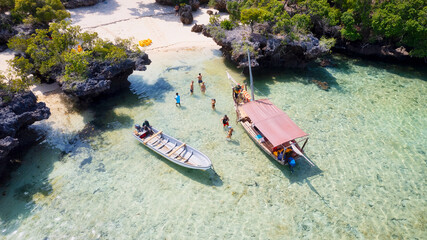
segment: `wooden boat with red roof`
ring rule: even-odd
[[[308,140],[308,135],[295,124],[285,112],[277,107],[268,99],[264,99],[254,100],[254,95],[252,89],[250,97],[244,86],[237,83],[227,71],[228,79],[232,80],[232,85],[234,105],[238,120],[247,133],[255,143],[276,161],[283,165],[290,165],[291,169],[295,166],[297,160],[303,158],[312,166],[315,166],[312,162],[304,153],[304,148]],[[250,70],[251,86],[253,90],[252,75]],[[302,148],[300,145],[302,142]]]

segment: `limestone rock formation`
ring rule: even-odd
[[[100,96],[111,94],[129,86],[128,76],[132,74],[134,70],[142,71],[147,70],[145,66],[151,63],[146,54],[142,55],[131,55],[131,57],[121,62],[116,63],[114,62],[99,62],[95,61],[90,63],[89,70],[89,75],[87,81],[69,81],[60,83],[63,91],[68,95],[75,97],[79,100],[85,102],[89,102]]]
[[[215,0],[214,9],[216,9],[221,12],[227,12],[227,0]]]
[[[215,26],[209,25],[203,29],[204,36],[212,36],[215,42],[222,47],[221,49],[224,55],[239,67],[245,67],[248,65],[247,60],[247,49],[250,49],[252,58],[251,66],[255,68],[258,67],[272,68],[276,67],[281,68],[301,68],[305,67],[307,63],[329,52],[327,46],[321,44],[319,40],[311,34],[299,36],[299,39],[292,39],[285,35],[275,35],[255,32],[251,33],[249,27],[240,26],[232,30],[225,30]]]
[[[184,24],[189,25],[187,24],[192,24],[193,21],[192,8],[190,5],[186,5],[183,7],[181,7],[179,11],[180,21]]]
[[[42,102],[37,102],[36,96],[31,92],[22,92],[13,94],[0,89],[0,177],[4,170],[8,167],[10,162],[8,156],[9,153],[15,150],[23,147],[24,143],[34,142],[34,139],[27,139],[33,134],[26,134],[27,130],[27,127],[34,123],[34,122],[46,119],[50,116],[50,109]]]
[[[16,31],[17,30],[13,29],[13,21],[11,16],[12,15],[3,13],[1,14],[0,15],[0,46],[3,46],[4,50],[8,47],[6,45],[8,41],[8,40],[16,34]]]
[[[204,26],[203,24],[199,25],[197,23],[192,27],[191,31],[194,32],[195,32],[199,33],[203,31],[204,27]]]

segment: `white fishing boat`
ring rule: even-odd
[[[136,139],[144,145],[157,153],[168,160],[180,166],[192,169],[197,169],[204,170],[213,169],[211,161],[206,155],[194,148],[181,141],[174,138],[164,133],[160,130],[150,127],[153,131],[148,135],[149,131],[144,131],[140,132],[136,131],[132,134]]]

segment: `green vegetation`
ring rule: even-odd
[[[272,27],[273,33],[287,35],[294,39],[313,30],[313,27],[321,25],[324,29],[339,26],[341,38],[350,41],[357,41],[387,45],[402,46],[407,48],[412,56],[423,58],[427,58],[427,0],[391,0],[383,1],[361,0],[288,0],[284,1],[272,0],[244,0],[226,2],[231,22],[239,21],[244,24],[250,25],[252,32],[254,23],[268,22]]]
[[[52,21],[60,21],[66,18],[70,17],[70,15],[65,9],[63,5],[60,0],[0,0],[0,12],[4,12],[10,10],[16,25],[23,22],[30,24],[42,24],[46,25]]]
[[[251,28],[251,32],[253,32],[253,27],[254,23],[261,23],[267,20],[268,20],[270,13],[267,11],[262,9],[256,8],[250,8],[248,9],[244,9],[241,11],[240,20],[241,22],[245,24],[249,24]]]
[[[99,38],[96,33],[81,32],[80,26],[71,26],[70,22],[64,21],[57,23],[51,23],[49,29],[38,29],[35,34],[28,38],[18,37],[13,37],[9,42],[8,46],[20,54],[9,62],[12,75],[2,75],[0,78],[10,83],[14,82],[18,82],[17,86],[26,87],[37,81],[50,79],[66,81],[81,81],[86,79],[89,63],[93,61],[108,61],[117,63],[127,58],[130,51],[138,53],[141,53],[136,43],[129,39],[117,39],[116,44]]]
[[[220,25],[221,27],[222,28],[226,30],[231,30],[234,26],[234,25],[230,20],[224,19],[226,20],[221,21]]]

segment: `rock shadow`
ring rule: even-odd
[[[166,93],[172,92],[175,88],[163,78],[162,77],[157,79],[157,81],[153,84],[148,84],[146,80],[145,82],[143,77],[142,75],[140,79],[136,79],[130,80],[131,82],[130,90],[137,96],[141,99],[152,99],[159,102],[164,102],[166,97]]]
[[[387,72],[397,76],[412,79],[420,79],[427,82],[427,71],[426,64],[422,65],[423,64],[400,63],[393,63],[373,60],[361,58],[356,58],[342,57],[348,59],[354,65],[359,66],[365,68],[372,67],[378,69],[384,70]]]
[[[93,120],[88,123],[77,135],[82,139],[87,139],[92,137],[97,136],[104,132],[112,131],[124,128],[129,128],[134,124],[134,119],[130,116],[126,114],[121,114],[116,112],[115,109],[120,108],[130,108],[137,107],[148,104],[146,101],[146,97],[140,97],[134,94],[128,89],[116,94],[112,96],[106,98],[102,101],[99,101],[91,105],[89,108],[94,114]]]
[[[75,24],[77,24],[83,20],[85,15],[87,15],[97,13],[98,15],[102,15],[107,16],[111,15],[116,11],[119,6],[119,5],[116,0],[106,0],[104,1],[99,3],[95,5],[86,7],[82,7],[74,9],[70,9],[67,11],[71,12],[72,17],[74,25]]]
[[[138,8],[128,8],[128,10],[132,13],[129,13],[133,16],[138,17],[151,17],[162,16],[171,14],[175,14],[173,6],[166,6],[158,4],[154,2],[148,3],[139,2],[138,4]]]
[[[24,159],[23,165],[15,171],[11,179],[9,179],[5,186],[0,187],[0,193],[2,194],[0,198],[0,217],[2,225],[2,229],[0,236],[5,237],[17,230],[25,219],[32,216],[37,209],[44,207],[44,204],[37,204],[36,201],[52,201],[56,196],[54,186],[51,185],[56,181],[55,179],[49,180],[49,176],[54,167],[54,163],[61,159],[63,155],[59,150],[54,151],[45,144],[41,144],[34,147],[29,151],[18,153],[17,156],[20,159]],[[41,152],[45,152],[41,158]]]

